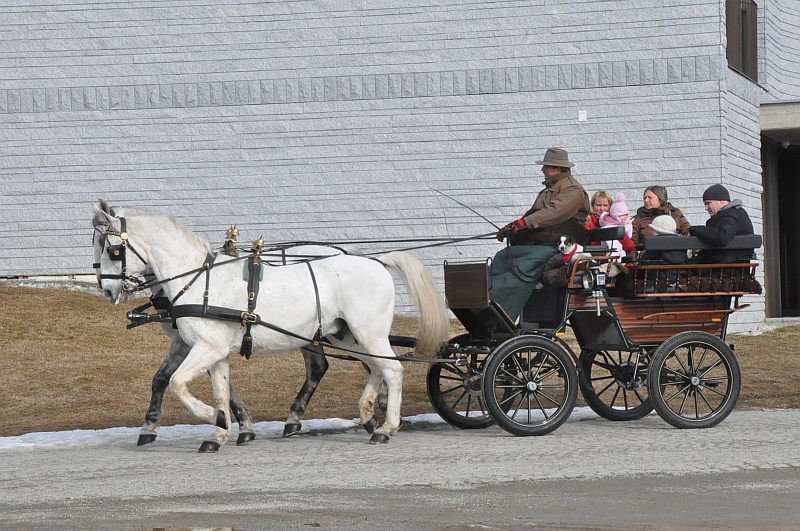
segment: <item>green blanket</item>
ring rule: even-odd
[[[548,259],[558,252],[554,247],[545,245],[517,245],[504,248],[496,254],[491,263],[490,272],[490,298],[501,305],[513,321],[519,316],[543,272],[544,266]]]

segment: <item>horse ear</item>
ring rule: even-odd
[[[93,224],[96,225],[101,224],[108,225],[114,216],[111,214],[111,210],[108,204],[105,200],[99,199],[92,204],[95,215],[93,220]]]

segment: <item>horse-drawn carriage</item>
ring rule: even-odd
[[[481,428],[495,423],[515,435],[544,435],[562,425],[573,411],[579,390],[593,411],[610,420],[637,420],[655,409],[668,423],[681,428],[711,427],[723,420],[734,408],[742,384],[738,362],[725,340],[729,314],[741,309],[739,297],[760,291],[753,263],[667,266],[641,263],[627,263],[624,274],[613,276],[609,268],[620,269],[602,246],[586,247],[587,254],[569,263],[564,285],[544,286],[533,293],[517,324],[489,296],[488,263],[445,264],[445,293],[449,308],[467,331],[447,341],[447,312],[425,266],[406,252],[392,252],[379,257],[355,256],[330,246],[315,258],[302,255],[286,262],[287,249],[281,246],[274,264],[268,257],[277,251],[255,245],[250,254],[219,253],[172,218],[114,210],[103,201],[95,204],[93,241],[99,286],[113,302],[132,292],[150,290],[157,313],[142,313],[146,305],[129,315],[133,326],[150,322],[177,322],[180,332],[153,382],[153,396],[139,444],[155,441],[161,394],[167,383],[194,415],[218,426],[213,438],[204,442],[199,451],[216,451],[231,435],[231,409],[240,421],[240,443],[253,438],[251,418],[229,383],[229,356],[241,341],[240,353],[281,352],[301,348],[306,359],[307,380],[286,420],[297,425],[285,435],[298,432],[300,418],[328,364],[313,376],[311,359],[339,351],[341,356],[358,358],[371,369],[358,409],[363,424],[373,433],[372,442],[387,442],[400,426],[401,361],[423,360],[432,364],[426,380],[431,403],[444,420],[459,428]],[[394,284],[388,268],[402,277],[422,319],[419,339],[388,336],[394,313]],[[191,394],[186,384],[205,371],[211,375],[215,406],[206,405]],[[706,247],[694,237],[645,238],[645,247],[696,249]],[[382,388],[387,391],[386,420],[377,429],[373,412]],[[739,236],[725,248],[757,248],[762,244],[759,236]],[[414,347],[435,357],[396,356],[390,346]],[[590,235],[591,240],[615,239],[604,232]],[[574,333],[577,352],[565,338],[568,329]]]
[[[445,264],[445,290],[449,308],[468,332],[449,341],[442,354],[462,362],[431,367],[428,377],[428,389],[433,406],[444,419],[460,428],[480,428],[495,423],[515,435],[543,435],[559,427],[570,416],[580,391],[585,401],[599,415],[610,420],[634,420],[656,410],[665,421],[679,428],[708,428],[722,421],[734,408],[741,386],[740,370],[731,346],[725,343],[729,315],[748,306],[738,304],[741,296],[762,291],[755,277],[756,263],[667,265],[631,262],[618,266],[600,245],[584,249],[590,254],[569,263],[567,284],[535,290],[516,325],[489,296],[488,263]],[[707,249],[697,238],[681,236],[645,237],[645,249]],[[759,248],[760,236],[737,236],[726,248]],[[564,337],[570,329],[574,335],[577,352]]]

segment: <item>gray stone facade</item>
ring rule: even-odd
[[[643,187],[656,182],[668,186],[671,200],[696,224],[706,221],[699,196],[707,185],[721,181],[748,205],[758,232],[761,218],[758,106],[765,90],[726,68],[724,5],[720,0],[634,1],[433,2],[230,2],[125,1],[96,3],[74,2],[1,3],[0,29],[0,276],[91,274],[90,203],[93,199],[171,214],[214,243],[222,243],[225,229],[236,224],[245,243],[264,235],[266,240],[388,241],[363,244],[370,252],[410,246],[395,239],[482,236],[496,229],[435,189],[455,198],[501,226],[530,206],[542,180],[537,161],[549,145],[569,149],[576,173],[590,193],[600,188],[624,192],[632,209],[639,205]],[[768,35],[762,71],[772,98],[796,97],[800,89],[796,74],[798,44],[780,47],[787,31]],[[414,251],[441,277],[441,261],[485,259],[501,248],[492,238]],[[792,1],[767,3],[762,28],[791,28]],[[763,303],[755,296],[747,322],[763,321]]]

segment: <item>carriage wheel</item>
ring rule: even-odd
[[[591,409],[603,418],[614,421],[623,421],[640,419],[648,414],[654,409],[649,396],[646,382],[649,359],[647,352],[603,351],[582,351],[579,360],[580,367],[579,380],[581,393]]]
[[[482,374],[487,354],[470,354],[467,360],[467,365],[459,366],[454,363],[437,363],[430,366],[427,376],[427,387],[428,395],[432,405],[438,414],[448,423],[458,428],[465,429],[481,429],[493,425],[494,421],[486,409],[481,390]],[[467,341],[469,335],[462,335],[452,339],[449,343],[461,343]]]
[[[702,332],[686,332],[675,335],[663,343],[654,351],[649,370],[648,389],[656,411],[666,421],[677,428],[708,428],[714,426],[726,418],[734,408],[740,392],[741,376],[739,365],[732,350],[718,337]]]
[[[526,335],[513,338],[503,343],[492,352],[484,369],[483,394],[488,409],[498,425],[512,434],[525,436],[546,434],[556,429],[567,420],[575,405],[578,389],[578,376],[571,357],[561,345],[541,336]]]

